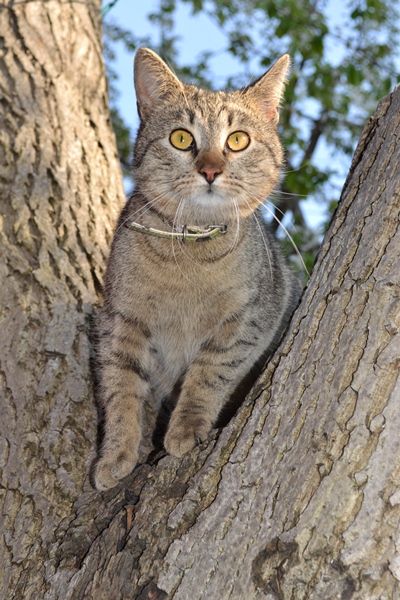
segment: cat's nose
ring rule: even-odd
[[[215,179],[218,175],[222,173],[222,171],[220,167],[216,165],[205,165],[198,169],[199,173],[203,175],[209,184],[213,183]]]

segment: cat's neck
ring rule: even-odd
[[[130,215],[125,224],[132,230],[132,235],[136,236],[137,242],[153,250],[157,254],[163,255],[165,259],[169,258],[175,262],[177,245],[183,244],[185,248],[185,253],[194,259],[205,264],[217,262],[229,256],[233,259],[233,254],[241,248],[242,242],[250,236],[254,224],[252,216],[240,219],[236,213],[220,215],[219,222],[198,220],[190,222],[179,215],[172,215],[158,206],[154,206],[141,193],[135,192],[130,199]],[[129,227],[131,223],[138,224],[141,228],[175,235],[183,232],[197,229],[202,231],[216,227],[221,227],[222,234],[215,235],[199,243],[187,243],[182,239],[175,241],[171,239],[162,239],[161,235],[155,235],[133,227]]]
[[[209,211],[210,215],[202,216],[197,213],[200,211],[193,211],[189,209],[183,210],[171,210],[168,201],[162,206],[148,199],[135,190],[130,199],[131,208],[130,213],[132,221],[147,228],[151,228],[166,232],[182,232],[185,228],[187,231],[197,229],[200,231],[205,231],[216,227],[220,227],[222,232],[229,231],[238,227],[247,229],[248,218],[241,217],[238,212],[233,209],[229,211],[221,210]]]

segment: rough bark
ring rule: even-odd
[[[93,443],[96,438],[96,416],[89,370],[89,323],[93,305],[98,299],[97,288],[101,280],[116,215],[124,199],[120,170],[109,119],[106,83],[100,38],[100,0],[86,3],[32,2],[28,4],[7,2],[0,7],[0,278],[0,362],[1,426],[0,449],[1,487],[0,597],[30,597],[39,588],[38,598],[43,596],[45,576],[40,566],[48,555],[48,545],[61,521],[68,515],[84,488]]]
[[[9,34],[0,74],[6,114],[1,131],[6,166],[1,174],[3,213],[2,255],[1,328],[4,338],[1,350],[2,419],[3,517],[3,588],[6,598],[103,599],[209,598],[228,599],[400,599],[400,550],[399,383],[400,265],[399,198],[400,152],[400,89],[382,101],[363,133],[337,211],[326,236],[305,295],[282,344],[236,417],[220,432],[180,460],[160,454],[134,471],[124,484],[102,495],[90,489],[87,473],[96,438],[94,405],[90,390],[88,324],[91,304],[96,301],[95,281],[101,277],[115,207],[122,196],[114,142],[108,128],[103,69],[99,52],[95,16],[84,6],[47,3],[0,12],[1,31]]]

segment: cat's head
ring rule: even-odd
[[[159,57],[149,49],[140,48],[135,57],[135,84],[140,122],[134,155],[134,175],[137,189],[168,218],[186,222],[222,222],[228,218],[235,218],[238,210],[241,216],[249,215],[268,197],[278,181],[282,165],[283,155],[277,131],[279,105],[283,92],[286,75],[290,60],[287,54],[281,57],[269,71],[250,86],[234,92],[215,92],[198,89],[194,86],[182,84]]]

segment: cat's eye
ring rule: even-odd
[[[176,148],[182,150],[189,150],[192,146],[194,142],[193,136],[187,131],[182,129],[179,129],[172,132],[169,139],[171,144]]]
[[[233,133],[228,137],[227,142],[228,147],[233,151],[239,151],[244,150],[248,146],[250,142],[250,138],[248,134],[242,131],[238,131]]]

